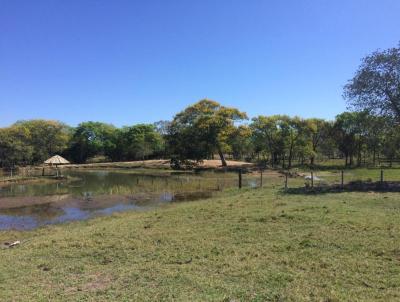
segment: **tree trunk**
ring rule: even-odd
[[[288,161],[288,169],[291,169],[292,164],[293,150],[293,145],[292,143],[289,150]]]
[[[376,162],[376,148],[374,145],[373,152],[373,165],[375,168]]]
[[[357,164],[357,166],[360,167],[362,163],[362,146],[360,142],[358,145]]]
[[[227,162],[226,161],[223,153],[220,147],[218,147],[218,154],[219,154],[222,166],[225,167],[227,166]]]
[[[271,166],[274,167],[275,165],[275,153],[273,152],[271,152]]]

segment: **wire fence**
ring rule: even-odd
[[[239,188],[259,188],[266,187],[287,189],[294,188],[317,189],[372,189],[395,189],[400,188],[400,169],[396,168],[368,168],[358,168],[354,169],[336,169],[320,171],[309,170],[307,171],[291,170],[281,171],[266,169],[262,169],[250,171],[237,170],[237,181],[236,186]]]
[[[169,188],[173,191],[181,191],[182,189],[186,191],[198,191],[215,190],[220,191],[230,188],[260,188],[265,187],[286,189],[297,188],[315,189],[326,188],[340,188],[345,189],[354,186],[359,186],[385,185],[389,185],[393,187],[397,182],[400,187],[400,168],[394,168],[378,169],[376,168],[359,168],[355,169],[331,169],[314,171],[294,170],[281,171],[269,169],[263,169],[245,170],[239,169],[235,171],[220,172],[207,173],[206,175],[200,174],[195,174],[176,176],[156,177],[145,180],[138,178],[134,181],[135,188],[145,191],[158,190],[158,188]],[[49,168],[44,169],[33,168],[29,169],[14,169],[2,170],[0,173],[0,181],[11,181],[23,178],[46,176],[55,176],[55,169]]]
[[[294,189],[304,189],[312,191],[336,191],[340,190],[357,191],[372,191],[377,190],[400,191],[400,169],[376,169],[360,168],[356,169],[330,170],[318,171],[311,170],[303,172],[295,171],[287,171],[283,172],[285,178],[282,185],[283,188],[292,192],[297,191]]]

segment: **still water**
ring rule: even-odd
[[[16,184],[0,187],[0,229],[31,229],[42,225],[60,223],[75,220],[82,220],[98,216],[111,214],[115,212],[130,210],[143,210],[159,206],[169,202],[211,197],[213,192],[237,185],[237,176],[233,173],[213,173],[209,172],[200,174],[186,173],[174,173],[151,171],[140,171],[94,170],[90,171],[84,170],[66,170],[62,172],[69,179],[62,182],[53,183]]]

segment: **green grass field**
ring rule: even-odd
[[[22,240],[22,244],[14,248],[0,249],[0,301],[173,301],[400,301],[400,193],[345,193],[290,195],[280,191],[282,178],[269,181],[263,189],[232,189],[218,194],[215,198],[193,202],[177,203],[144,212],[128,212],[86,221],[46,227],[31,231],[0,231],[0,243]]]
[[[348,183],[354,181],[372,182],[376,182],[380,181],[381,174],[381,170],[383,170],[383,181],[400,181],[400,168],[364,168],[354,168],[346,169],[332,168],[318,169],[314,170],[314,175],[320,178],[322,184],[341,184],[341,170],[344,174],[344,183]],[[290,178],[289,183],[296,187],[300,186],[304,184],[304,179],[300,177],[301,178],[291,179]],[[310,169],[300,168],[295,168],[290,171],[296,171],[306,175],[310,175]],[[314,183],[317,185],[321,182],[317,181]]]

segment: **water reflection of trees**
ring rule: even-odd
[[[106,213],[111,212],[115,209],[123,209],[152,206],[160,203],[211,197],[213,191],[237,185],[237,175],[232,173],[191,174],[169,175],[164,176],[131,174],[127,173],[96,171],[98,172],[80,171],[71,171],[71,176],[76,177],[72,183],[36,185],[25,185],[21,188],[14,187],[12,193],[17,193],[14,197],[1,198],[3,209],[9,205],[11,208],[0,210],[0,214],[7,215],[7,220],[12,224],[19,221],[24,217],[32,218],[35,225],[40,225],[77,219],[87,219],[93,212]]]
[[[142,192],[187,192],[213,190],[220,190],[226,187],[231,187],[237,184],[237,176],[233,173],[201,175],[166,175],[162,176],[148,175],[141,175],[115,172],[101,173],[102,171],[90,172],[75,172],[72,176],[80,177],[81,181],[73,184],[70,188],[70,192],[75,196],[85,196],[89,192],[98,194],[119,195],[130,195]]]
[[[237,175],[234,173],[212,173],[190,174],[181,174],[149,175],[115,171],[78,171],[73,171],[64,172],[74,179],[74,182],[38,184],[14,185],[6,188],[2,188],[0,192],[0,197],[15,196],[54,196],[66,194],[70,194],[77,198],[91,199],[94,195],[122,195],[129,196],[141,193],[161,193],[166,192],[175,193],[192,192],[221,190],[237,185]]]
[[[1,188],[0,197],[21,196],[40,196],[55,195],[68,194],[69,190],[67,183],[43,183],[45,184],[37,183],[33,183],[31,184],[15,184]]]

